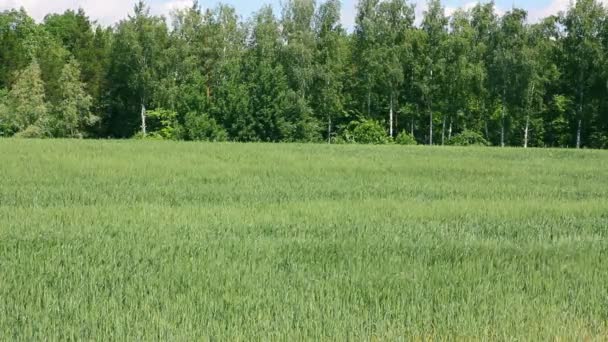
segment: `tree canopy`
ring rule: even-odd
[[[341,1],[285,0],[279,14],[267,5],[248,18],[241,18],[233,7],[226,5],[203,9],[197,0],[188,8],[175,11],[168,17],[153,15],[144,1],[137,2],[131,15],[111,27],[102,27],[79,9],[48,15],[38,24],[21,8],[0,12],[0,136],[123,138],[145,135],[166,139],[288,142],[388,142],[393,140],[424,144],[449,144],[456,137],[472,137],[496,146],[573,147],[608,148],[608,11],[599,0],[578,0],[560,14],[531,23],[525,10],[516,8],[499,15],[493,2],[454,11],[448,16],[440,0],[429,0],[422,18],[415,18],[415,4],[407,0],[360,0],[352,33],[340,24]]]

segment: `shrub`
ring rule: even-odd
[[[212,141],[216,142],[225,141],[229,138],[226,130],[213,119],[206,114],[200,114],[192,112],[186,115],[185,122],[185,127],[186,135],[189,140],[204,141]]]
[[[166,140],[165,138],[161,136],[158,132],[148,132],[144,137],[143,132],[139,131],[132,137],[132,139],[139,140]]]
[[[0,88],[0,137],[13,135],[15,132],[13,121],[10,114],[11,111],[8,104],[8,92],[4,89]]]
[[[180,135],[181,127],[177,120],[177,113],[173,111],[162,109],[158,109],[154,110],[148,111],[147,115],[149,119],[150,131],[149,135],[153,138],[157,138],[171,140],[179,139]]]
[[[29,139],[42,138],[46,137],[46,134],[43,129],[42,129],[38,126],[34,125],[30,125],[24,130],[15,134],[14,137],[17,138],[24,138]]]
[[[371,120],[352,121],[335,142],[342,143],[374,144],[388,144],[389,139],[384,129],[377,121]]]
[[[414,137],[405,131],[403,131],[395,138],[395,143],[401,145],[416,145],[418,144]]]
[[[589,147],[597,149],[604,149],[608,148],[608,135],[605,134],[600,132],[595,132],[590,135],[590,139],[589,139],[591,143]]]
[[[478,133],[473,131],[466,130],[452,138],[448,143],[448,145],[457,146],[489,146],[490,144],[482,135]]]

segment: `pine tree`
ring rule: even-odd
[[[285,117],[285,110],[288,104],[286,99],[289,89],[287,78],[283,68],[278,59],[280,46],[279,25],[270,6],[266,6],[256,14],[255,21],[251,34],[251,45],[249,49],[249,54],[245,57],[246,63],[245,67],[246,79],[250,93],[249,113],[244,116],[239,125],[245,134],[239,134],[241,140],[247,139],[252,140],[273,141],[273,142],[289,140],[290,127]]]

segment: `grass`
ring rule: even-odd
[[[424,147],[227,144],[115,141],[28,141],[0,139],[0,340],[345,340],[470,339],[491,340],[607,339],[608,333],[608,151],[432,148]]]

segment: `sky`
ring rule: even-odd
[[[91,18],[105,25],[111,25],[126,17],[131,11],[136,0],[6,0],[0,0],[0,10],[24,7],[31,16],[40,21],[47,13],[60,13],[68,9],[83,8]],[[535,21],[567,8],[571,0],[495,0],[499,12],[503,12],[515,6],[528,10],[530,20]],[[203,7],[213,7],[220,2],[233,5],[242,17],[248,17],[264,4],[270,4],[279,9],[281,0],[199,0]],[[147,0],[153,13],[166,15],[175,9],[192,5],[192,0]],[[356,9],[356,0],[343,0],[342,21],[347,28],[353,28]],[[443,0],[448,15],[460,7],[468,8],[473,6],[481,0]],[[418,20],[422,16],[425,6],[426,0],[412,0],[417,3],[416,12]]]

